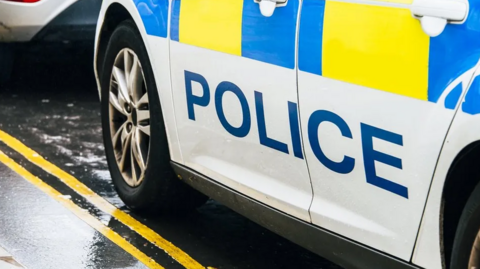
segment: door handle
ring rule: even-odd
[[[278,7],[284,6],[287,4],[287,0],[254,0],[254,2],[259,4],[260,11],[263,16],[267,17],[271,17],[273,14],[277,6]]]
[[[418,18],[421,22],[422,28],[427,35],[434,37],[442,33],[447,23],[462,24],[467,18],[469,6],[467,0],[414,0],[411,6],[411,11],[414,17]]]

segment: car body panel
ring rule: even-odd
[[[452,164],[461,151],[471,144],[480,140],[480,111],[478,110],[480,101],[480,70],[477,63],[477,67],[466,72],[469,73],[475,73],[473,81],[468,89],[462,90],[462,98],[457,107],[457,113],[452,123],[440,155],[431,186],[429,196],[426,204],[425,211],[412,260],[414,263],[426,268],[441,268],[442,263],[441,230],[440,220],[442,219],[441,213],[442,197],[444,189],[444,185],[449,171]],[[461,177],[456,184],[461,184]]]
[[[170,44],[173,94],[181,149],[185,165],[239,192],[305,221],[310,221],[308,210],[312,197],[311,186],[306,164],[303,157],[296,157],[291,135],[291,128],[299,132],[297,108],[295,57],[296,30],[299,0],[292,1],[269,18],[263,18],[256,2],[239,0],[222,2],[193,0],[189,1],[174,1],[173,10],[178,10],[180,16],[172,14],[172,21],[178,18],[178,23],[172,22],[172,40]],[[301,143],[298,134],[296,148]]]
[[[299,73],[298,80],[301,123],[306,156],[314,190],[314,199],[310,210],[313,223],[337,233],[408,261],[411,257],[426,200],[438,157],[461,95],[467,88],[473,73],[465,71],[472,69],[480,57],[479,51],[478,32],[467,28],[469,21],[464,25],[448,25],[440,36],[431,38],[423,32],[419,21],[413,17],[407,5],[398,5],[397,1],[332,1],[304,0],[299,39]]]

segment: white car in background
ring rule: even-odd
[[[68,43],[77,41],[84,42],[93,42],[96,24],[102,0],[0,0],[0,85],[8,80],[14,61],[14,51],[15,47],[22,43],[29,42],[57,42]]]

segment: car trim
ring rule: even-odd
[[[171,164],[179,179],[194,188],[251,220],[260,225],[321,256],[345,268],[364,269],[382,269],[387,268],[392,269],[421,268],[414,265],[336,234],[293,217],[252,199],[178,163],[172,161]]]

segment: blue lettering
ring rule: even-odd
[[[343,137],[352,138],[352,134],[347,124],[341,117],[334,113],[329,111],[323,110],[316,110],[310,117],[308,123],[308,135],[312,150],[319,161],[328,168],[333,171],[338,173],[345,174],[350,173],[353,169],[355,165],[355,159],[348,156],[344,156],[344,159],[340,162],[335,162],[326,157],[321,148],[318,137],[318,129],[320,124],[325,121],[335,124],[340,130]]]
[[[263,94],[260,92],[254,91],[256,107],[257,119],[257,124],[259,133],[260,143],[261,144],[266,146],[288,154],[289,153],[288,148],[286,144],[268,137],[267,135],[263,103]]]
[[[290,127],[291,136],[293,148],[294,156],[298,158],[303,159],[303,153],[301,141],[300,130],[299,122],[298,117],[298,111],[297,104],[289,101],[288,104],[289,115]]]
[[[408,188],[406,187],[388,180],[377,176],[375,166],[375,161],[383,163],[397,168],[402,170],[402,162],[399,158],[374,150],[373,145],[373,137],[381,139],[398,145],[403,146],[403,140],[401,135],[381,129],[376,127],[361,123],[362,146],[366,179],[368,183],[396,194],[408,199]]]
[[[249,133],[251,125],[251,117],[249,108],[247,100],[245,96],[238,86],[230,82],[224,81],[219,84],[216,89],[215,94],[215,106],[218,118],[225,129],[231,134],[237,137],[245,137]],[[235,127],[230,124],[227,120],[224,113],[223,108],[223,101],[222,103],[224,93],[229,91],[235,94],[239,100],[241,105],[243,117],[242,123],[240,127]]]
[[[188,114],[189,119],[195,120],[194,106],[195,104],[201,106],[205,107],[209,105],[210,99],[210,92],[208,84],[205,78],[199,74],[191,72],[185,70],[184,72],[185,80],[186,94]],[[203,96],[197,96],[193,95],[192,85],[192,81],[198,82],[202,86],[203,90]]]
[[[408,199],[408,188],[376,175],[375,160],[402,170],[402,159],[374,150],[373,143],[374,137],[403,147],[403,139],[402,135],[378,128],[361,122],[361,134],[364,166],[367,183],[383,189]],[[214,94],[215,109],[220,122],[227,132],[239,138],[247,136],[251,128],[251,114],[248,102],[242,90],[232,82],[224,81],[218,85]],[[337,173],[344,174],[350,173],[355,168],[355,159],[344,154],[343,160],[339,162],[333,161],[326,156],[322,150],[318,136],[320,123],[329,122],[337,126],[343,137],[353,139],[352,133],[347,123],[338,115],[332,112],[324,110],[317,110],[311,114],[308,123],[308,138],[313,152],[317,159],[327,168]],[[191,72],[185,70],[185,81],[188,116],[190,120],[195,120],[194,106],[208,107],[210,101],[210,91],[208,83],[204,77],[199,74]],[[262,92],[254,91],[255,107],[260,144],[285,153],[289,154],[288,145],[272,138],[268,138]],[[304,159],[297,104],[293,102],[288,102],[289,124],[293,153],[296,158]],[[242,122],[239,127],[232,126],[227,120],[223,108],[223,97],[226,92],[232,92],[238,99],[241,106]],[[202,87],[204,93],[200,96],[193,95],[192,82],[198,82]],[[458,91],[454,90],[456,96],[449,96],[445,102],[445,106],[449,108],[455,107],[451,101],[457,97]]]

